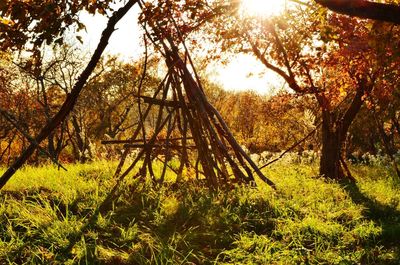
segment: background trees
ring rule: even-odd
[[[48,136],[45,142],[45,148],[56,160],[84,162],[98,156],[102,153],[101,140],[108,139],[119,139],[127,135],[138,122],[137,99],[137,88],[142,68],[142,62],[124,63],[113,57],[105,57],[95,69],[69,118],[55,131]],[[24,67],[25,61],[13,63],[10,57],[3,59],[1,70],[3,79],[1,97],[11,100],[2,100],[1,108],[16,117],[17,124],[30,135],[36,135],[40,129],[55,113],[70,92],[74,83],[84,65],[85,54],[75,48],[63,46],[52,51],[52,55],[42,62],[41,67],[34,72]],[[25,148],[29,142],[11,123],[1,116],[3,122],[1,130],[2,162],[15,159],[18,153]],[[159,77],[148,75],[143,82],[143,91],[151,91],[156,87]],[[157,61],[151,60],[148,64],[149,72],[156,73]],[[38,162],[44,158],[39,151],[32,161]],[[11,151],[6,156],[7,151]]]
[[[51,19],[47,20],[45,15],[50,10],[43,10],[38,15],[35,8],[29,8],[33,3],[15,2],[20,4],[16,9],[12,2],[4,5],[0,11],[0,16],[2,16],[1,24],[2,28],[6,27],[3,31],[8,33],[1,35],[1,39],[5,45],[4,49],[10,49],[10,43],[17,41],[17,49],[21,49],[33,41],[33,52],[32,63],[35,67],[41,64],[37,49],[43,42],[46,36],[48,44],[55,43],[54,36],[63,34],[64,29],[61,24],[56,24],[55,28],[47,24],[54,22],[61,18],[68,19],[68,13],[75,14],[79,9],[73,4],[60,11],[67,13],[67,16],[61,16],[55,12],[56,15],[50,15]],[[137,1],[131,0],[112,14],[105,29],[104,29],[98,45],[87,65],[79,76],[71,91],[57,113],[40,131],[36,137],[32,139],[31,143],[1,177],[0,180],[0,188],[4,186],[13,175],[32,155],[39,146],[42,141],[47,137],[64,121],[75,105],[80,93],[89,77],[92,73],[105,49],[117,23],[130,9]],[[33,21],[33,28],[39,25],[36,33],[30,38],[15,39],[16,36],[21,36],[18,32],[14,34],[12,31],[25,29],[29,33],[31,30],[31,24]],[[38,5],[40,10],[43,6],[47,8],[49,3],[53,8],[58,8],[54,2],[46,2]],[[11,17],[11,24],[10,22],[2,17]],[[27,9],[20,12],[20,7]],[[98,6],[97,2],[93,5]],[[84,5],[79,7],[83,9]],[[66,24],[71,26],[71,23]]]
[[[264,151],[279,152],[288,148],[299,141],[306,135],[315,128],[315,115],[312,110],[316,107],[306,98],[300,98],[292,94],[286,92],[282,92],[272,96],[262,96],[254,92],[219,92],[217,96],[209,96],[210,100],[215,107],[219,110],[240,143],[244,145],[251,153],[261,153]],[[318,142],[313,138],[302,144],[297,151],[307,150],[310,145],[317,147]],[[220,88],[213,86],[212,89],[214,93]]]
[[[382,97],[389,94],[394,90],[396,82],[387,77],[397,74],[399,56],[391,56],[398,53],[397,46],[391,45],[398,42],[398,32],[396,27],[378,22],[364,21],[331,13],[313,6],[298,5],[285,14],[275,18],[244,17],[235,10],[234,4],[231,11],[214,19],[211,34],[222,50],[251,53],[261,61],[267,69],[271,70],[284,79],[293,92],[299,95],[313,95],[320,108],[320,117],[322,121],[322,133],[321,137],[322,148],[320,174],[332,178],[338,179],[344,176],[341,166],[344,162],[342,158],[342,148],[347,136],[350,126],[364,103],[368,98],[378,95]]]
[[[220,58],[215,52],[251,54],[265,66],[285,80],[291,91],[267,99],[253,93],[225,93],[211,86],[208,92],[213,103],[220,109],[239,141],[255,153],[265,149],[277,151],[285,148],[322,123],[320,134],[321,155],[320,174],[332,178],[339,179],[344,177],[343,168],[345,154],[357,149],[375,152],[377,144],[360,135],[379,136],[387,154],[396,153],[396,134],[399,126],[395,92],[398,88],[399,50],[399,28],[390,24],[376,21],[362,20],[333,13],[312,4],[288,6],[291,10],[278,17],[265,18],[245,16],[238,11],[239,5],[237,1],[190,1],[179,3],[167,1],[160,1],[144,4],[140,23],[154,26],[186,40],[190,52],[202,49],[199,39],[209,42],[207,60]],[[15,1],[1,7],[2,47],[9,50],[26,48],[34,55],[16,66],[9,62],[9,68],[2,69],[3,97],[12,98],[33,106],[29,111],[1,102],[15,116],[28,135],[45,135],[46,149],[53,159],[58,159],[63,149],[71,155],[71,159],[84,162],[92,156],[90,146],[105,137],[120,138],[127,134],[134,124],[138,114],[134,104],[141,66],[136,63],[123,63],[113,58],[99,60],[106,43],[102,42],[90,65],[86,70],[80,58],[74,58],[75,51],[65,46],[55,51],[51,59],[45,59],[44,42],[62,44],[65,30],[73,25],[82,30],[84,26],[79,22],[78,15],[79,10],[110,15],[113,10],[109,1],[85,2],[66,4],[65,9],[60,9],[52,2],[37,4],[27,1]],[[21,151],[31,142],[10,126],[4,126],[1,132],[3,153],[11,149],[9,143],[20,142]],[[111,34],[115,23],[136,1],[129,1],[126,7],[116,12],[105,32],[107,36]],[[44,134],[39,132],[40,125],[51,124],[59,113],[59,127]],[[87,85],[69,121],[61,122],[74,104],[87,79]],[[158,75],[154,73],[146,79],[145,89],[151,90],[158,79]],[[366,1],[352,1],[353,10],[365,8]],[[378,8],[390,8],[395,13],[397,5],[374,4]],[[315,1],[336,10],[332,1]],[[73,89],[80,72],[86,73],[77,85],[78,90]],[[371,129],[361,128],[366,122],[374,125]],[[358,120],[357,115],[361,110],[367,114]],[[341,1],[343,10],[348,7],[348,1]],[[303,119],[307,116],[313,118],[311,124]],[[20,34],[15,33],[17,28],[27,30]],[[354,145],[345,145],[345,141],[350,139]],[[52,27],[44,28],[48,23],[54,23]],[[350,128],[355,120],[355,128]]]

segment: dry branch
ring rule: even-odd
[[[107,25],[102,34],[101,38],[97,47],[88,64],[79,77],[77,81],[58,112],[41,130],[34,140],[35,143],[31,143],[29,146],[21,155],[7,170],[0,178],[0,189],[2,189],[7,182],[14,174],[29,158],[34,152],[39,144],[44,140],[64,121],[75,105],[79,95],[89,77],[95,68],[103,53],[108,44],[109,39],[114,31],[115,26],[119,20],[123,17],[138,0],[130,0],[126,5],[114,13],[110,18]]]

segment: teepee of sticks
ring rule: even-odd
[[[178,45],[174,43],[173,38],[158,28],[150,33],[146,28],[147,36],[158,49],[163,56],[168,69],[166,76],[155,90],[152,96],[145,95],[139,87],[137,96],[139,119],[138,125],[129,140],[103,141],[103,144],[124,144],[124,151],[116,172],[116,176],[120,181],[136,168],[140,168],[136,173],[135,178],[150,176],[155,182],[160,183],[164,181],[167,170],[172,171],[176,176],[177,183],[181,180],[184,168],[194,170],[196,178],[205,180],[208,186],[215,188],[232,183],[254,183],[254,173],[262,180],[274,188],[275,184],[263,174],[249,156],[237,142],[219,113],[208,101],[206,97],[192,61],[181,35],[177,35],[183,51],[179,50]],[[146,127],[146,122],[151,111],[157,113],[155,125],[150,133]],[[122,172],[123,167],[127,161],[126,157],[134,148],[137,154],[128,167]],[[156,177],[153,161],[161,161],[162,165],[161,173]],[[169,162],[173,156],[181,161],[178,167],[172,167]]]

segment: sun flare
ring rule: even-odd
[[[252,16],[264,16],[262,17],[278,15],[284,11],[286,7],[286,4],[287,0],[241,0],[241,6],[240,8],[242,13]]]

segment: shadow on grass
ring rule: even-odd
[[[273,212],[273,207],[265,200],[243,202],[234,191],[228,190],[211,191],[205,188],[198,188],[188,185],[183,185],[179,191],[164,190],[151,189],[151,192],[143,192],[137,191],[130,193],[128,197],[123,195],[120,199],[116,201],[111,211],[101,211],[103,216],[110,214],[107,218],[110,225],[106,228],[99,227],[97,222],[100,213],[99,209],[91,217],[86,220],[86,225],[78,232],[70,236],[68,247],[62,251],[65,258],[72,258],[71,252],[75,244],[90,230],[100,232],[96,244],[109,248],[115,248],[127,253],[132,251],[128,248],[133,245],[142,245],[139,255],[131,254],[130,260],[139,263],[144,263],[135,259],[139,257],[146,261],[153,260],[154,255],[166,258],[170,255],[180,255],[189,261],[201,264],[202,257],[212,260],[216,258],[220,252],[226,249],[230,249],[238,234],[245,231],[270,235],[275,228],[275,224],[272,220],[277,214]],[[137,236],[127,241],[123,239],[120,234],[123,230],[129,230],[132,226],[137,226]],[[167,205],[163,205],[171,196],[178,206],[172,210]],[[88,253],[92,262],[98,262],[94,247]],[[152,245],[148,244],[148,238],[157,241]],[[161,264],[167,260],[160,260]]]
[[[359,189],[361,188],[354,182],[344,181],[340,183],[343,188],[348,194],[353,202],[364,207],[363,215],[367,219],[372,221],[381,227],[382,231],[381,235],[377,238],[369,240],[372,242],[364,242],[369,245],[373,245],[380,244],[387,248],[395,249],[396,255],[396,264],[400,264],[400,211],[397,210],[398,202],[394,202],[393,204],[384,204],[370,197]]]
[[[59,221],[66,217],[68,206],[55,196],[51,190],[41,187],[36,188],[15,191],[11,190],[2,190],[0,204],[4,204],[7,201],[14,201],[17,203],[12,207],[4,209],[0,217],[0,234],[2,246],[11,245],[10,249],[7,254],[0,256],[0,264],[45,264],[48,257],[45,248],[52,248],[52,242],[48,242],[44,241],[42,232],[47,230],[52,226],[52,222],[46,222],[48,216],[44,215],[42,222],[37,223],[33,223],[26,218],[21,218],[20,214],[29,212],[34,218],[34,214],[38,214],[36,207],[44,209],[48,207],[53,210]],[[70,205],[69,209],[73,208],[72,206],[76,205],[78,201],[73,201]],[[42,249],[33,255],[33,250]]]

